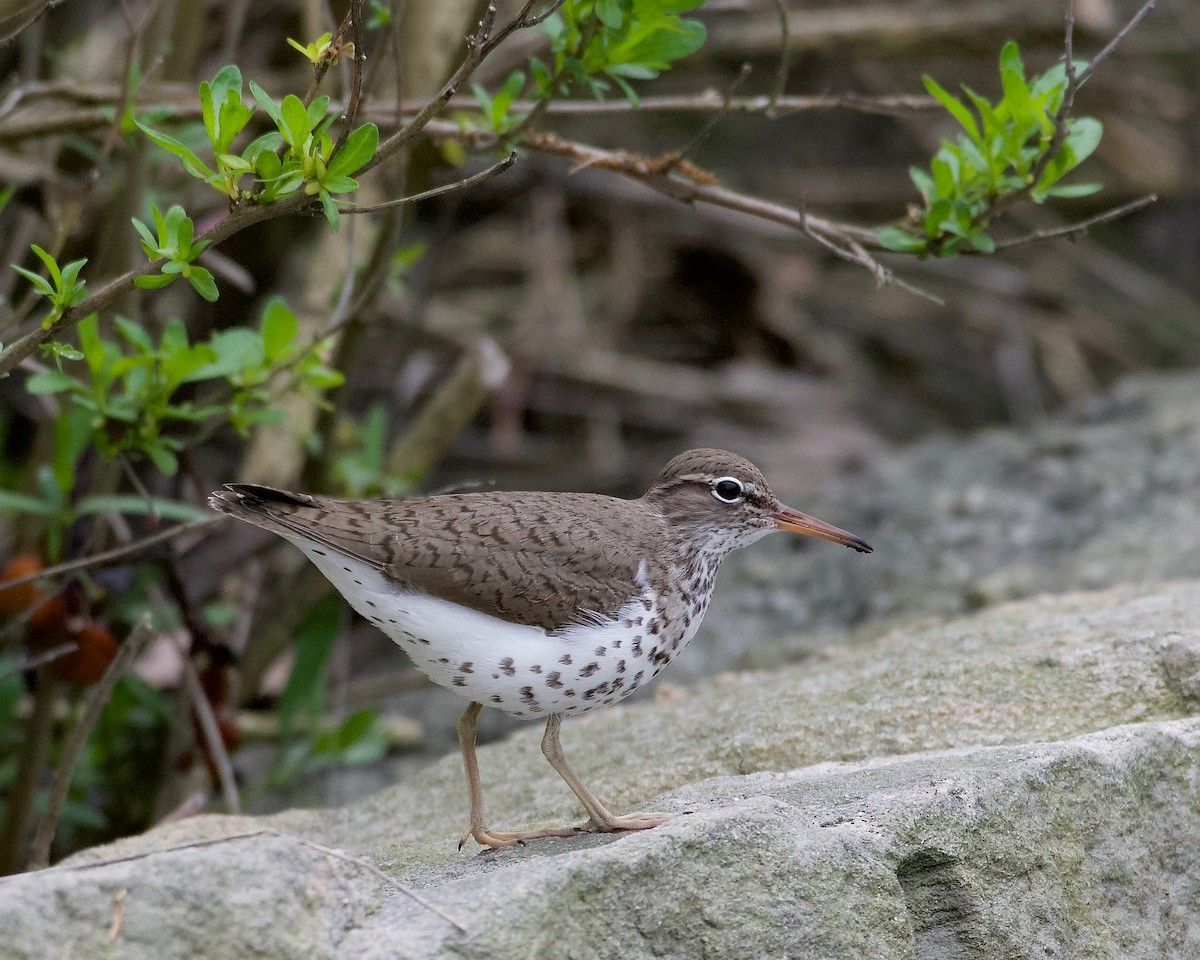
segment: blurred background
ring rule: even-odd
[[[1105,394],[1122,376],[1200,362],[1200,7],[1167,0],[1131,33],[1078,95],[1075,112],[1101,119],[1105,137],[1077,178],[1104,184],[1099,194],[1006,210],[1009,235],[1059,228],[1153,193],[1157,203],[1079,235],[951,261],[880,255],[885,265],[944,304],[876,280],[791,227],[717,207],[683,204],[598,165],[582,166],[524,145],[513,168],[472,186],[371,216],[345,217],[335,235],[321,217],[282,217],[247,228],[202,257],[221,294],[209,304],[185,284],[126,293],[100,316],[105,337],[117,313],[158,337],[178,317],[193,344],[237,327],[256,329],[271,298],[284,297],[298,333],[345,382],[329,390],[273,390],[263,423],[177,426],[173,467],[83,438],[64,462],[65,395],[27,389],[55,361],[40,353],[0,383],[0,555],[7,580],[98,553],[202,516],[207,491],[238,479],[343,496],[397,495],[489,486],[639,495],[670,456],[691,446],[724,446],[756,461],[783,500],[877,542],[887,487],[886,458],[918,441],[1005,426],[1025,431]],[[391,643],[355,618],[297,551],[255,529],[218,521],[128,558],[0,594],[0,786],[5,795],[7,869],[14,869],[81,704],[140,615],[152,612],[155,635],[114,692],[76,765],[53,855],[202,810],[345,802],[451,750],[460,698],[426,684]],[[919,198],[908,173],[955,133],[952,119],[926,104],[881,106],[874,98],[924,97],[922,73],[999,98],[999,48],[1015,39],[1031,74],[1062,57],[1064,5],[1039,1],[712,0],[689,14],[707,27],[702,48],[636,87],[644,105],[633,111],[614,88],[604,109],[581,92],[539,115],[533,127],[582,144],[654,158],[676,150],[726,187],[782,206],[869,227],[900,219]],[[4,10],[0,71],[0,251],[32,270],[31,242],[53,250],[61,263],[86,256],[90,292],[143,259],[129,218],[151,222],[151,205],[183,204],[199,232],[225,216],[230,205],[122,119],[126,107],[183,140],[199,123],[196,86],[230,62],[275,97],[309,88],[313,65],[287,43],[337,31],[348,5],[314,0],[66,2]],[[786,633],[819,638],[782,645],[780,656],[808,656],[878,613],[879,593],[838,573],[853,560],[798,544],[733,559],[701,636],[650,696],[666,696],[701,675],[751,664]],[[477,3],[371,0],[362,116],[389,133],[454,72],[481,12]],[[430,134],[363,178],[357,201],[372,204],[452,183],[497,161],[504,146],[450,135],[470,123],[472,95],[464,86]],[[1142,6],[1134,0],[1076,2],[1075,55],[1092,57]],[[529,29],[512,35],[482,62],[470,81],[493,94],[548,41]],[[788,97],[823,98],[820,109],[715,110],[726,97],[769,98],[779,79],[786,16]],[[4,344],[29,328],[29,294],[16,272],[2,274]],[[337,99],[349,96],[352,55],[332,67],[321,90]],[[487,710],[480,738],[501,737],[514,722]],[[140,498],[183,506],[156,511],[87,498]],[[799,550],[807,559],[781,579],[779,556]],[[854,477],[870,477],[853,498],[836,495]],[[826,597],[804,594],[802,576],[828,590]],[[62,621],[43,627],[51,597]]]

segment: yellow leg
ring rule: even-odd
[[[460,841],[459,850],[471,836],[480,844],[495,849],[514,846],[526,840],[548,837],[564,837],[574,835],[580,831],[572,828],[546,829],[518,832],[499,832],[491,830],[487,823],[484,808],[484,800],[476,752],[476,735],[477,717],[482,705],[472,701],[457,723],[458,740],[463,759],[470,805],[470,830]]]
[[[647,829],[659,826],[671,817],[667,814],[655,813],[637,813],[619,816],[613,814],[587,789],[566,759],[559,738],[561,723],[561,715],[552,715],[548,718],[541,746],[543,754],[575,794],[590,817],[582,829],[600,832],[610,832]]]

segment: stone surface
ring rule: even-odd
[[[731,666],[768,666],[809,654],[851,628],[870,638],[885,624],[933,614],[951,615],[1042,592],[1099,588],[1124,583],[1149,583],[1200,575],[1200,375],[1187,373],[1130,378],[1102,396],[1031,430],[993,429],[966,440],[952,437],[933,439],[828,485],[820,496],[803,499],[794,506],[864,536],[877,550],[866,558],[800,538],[772,537],[732,557],[724,566],[713,603],[698,636],[667,677],[677,679]],[[787,478],[770,478],[786,501]]]
[[[1200,580],[1026,599],[940,622],[915,623],[801,665],[720,677],[658,702],[618,708],[567,723],[563,743],[586,781],[618,810],[659,808],[683,814],[656,831],[617,837],[583,835],[489,855],[455,851],[466,817],[461,774],[454,756],[364,801],[340,809],[289,812],[268,818],[199,817],[79,855],[63,866],[0,882],[0,921],[7,957],[187,958],[654,957],[852,958],[938,960],[966,958],[1161,958],[1200,954]],[[578,817],[573,799],[539,754],[537,729],[479,751],[493,822],[499,828]],[[335,857],[297,838],[359,854],[461,923],[462,933],[362,865]]]

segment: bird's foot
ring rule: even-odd
[[[551,828],[512,832],[493,831],[485,823],[468,831],[459,842],[458,848],[460,852],[469,839],[474,838],[480,845],[494,850],[521,845],[526,841],[551,837],[571,837],[582,831],[578,828]]]
[[[616,816],[611,815],[600,818],[592,817],[581,827],[583,831],[603,833],[651,829],[659,826],[673,818],[674,815],[654,812],[637,812],[631,814]]]

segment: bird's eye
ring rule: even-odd
[[[712,492],[715,497],[725,503],[738,503],[744,499],[744,489],[742,483],[735,478],[725,477],[717,480],[713,483]]]

